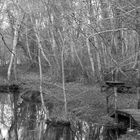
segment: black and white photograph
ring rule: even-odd
[[[0,140],[140,140],[140,0],[0,0]]]

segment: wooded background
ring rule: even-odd
[[[1,1],[1,50],[0,54],[1,66],[8,65],[8,76],[10,80],[11,69],[13,69],[16,78],[16,64],[28,64],[25,71],[30,67],[38,67],[39,60],[38,57],[40,57],[42,67],[45,67],[44,72],[50,71],[55,80],[61,81],[63,70],[65,73],[65,79],[67,82],[84,79],[95,82],[103,80],[104,74],[116,70],[120,71],[123,75],[125,71],[130,69],[134,69],[138,70],[139,50],[139,42],[140,24],[139,11],[140,2],[137,0],[130,1],[120,0],[115,1],[111,0],[98,1],[94,0],[82,1],[78,0],[66,1],[68,0],[48,1],[43,0],[39,1],[31,0],[15,1]],[[64,67],[62,69],[62,62]],[[5,71],[5,78],[7,74]]]

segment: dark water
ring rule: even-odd
[[[116,140],[119,134],[117,129],[113,128],[112,127],[107,125],[91,124],[89,125],[88,123],[84,122],[78,122],[68,125],[51,125],[49,126],[48,124],[48,128],[47,128],[43,137],[43,140]]]

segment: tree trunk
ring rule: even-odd
[[[12,50],[11,57],[8,69],[8,74],[7,72],[8,78],[9,81],[10,79],[11,71],[13,62],[14,60],[15,55],[16,57],[16,49],[18,37],[19,21],[18,20],[15,26],[15,28],[13,40],[13,46]]]
[[[64,111],[65,115],[64,113],[64,119],[68,120],[66,119],[68,119],[67,116],[68,118],[67,114],[68,114],[67,110],[68,112],[67,107],[67,97],[65,87],[65,79],[64,66],[64,52],[65,46],[64,42],[65,44],[63,37],[62,39],[62,35],[60,31],[59,32],[61,38],[62,44],[61,56],[61,60],[62,74],[62,83],[63,89],[64,103],[64,107],[65,113]]]
[[[86,41],[88,52],[89,57],[91,65],[93,76],[94,78],[95,74],[94,63],[92,56],[91,50],[90,47],[89,38],[87,38]]]

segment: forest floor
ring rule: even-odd
[[[103,123],[109,120],[111,120],[110,119],[107,114],[106,99],[106,94],[105,92],[101,92],[101,88],[98,84],[94,85],[87,85],[83,83],[73,82],[69,83],[66,83],[65,86],[65,93],[66,91],[68,110],[68,114],[76,117],[83,120],[87,121],[91,121],[96,123],[101,122],[99,123]],[[63,117],[64,98],[62,84],[60,83],[52,82],[50,78],[48,77],[44,77],[43,80],[43,86],[42,84],[44,95],[44,99],[47,103],[49,107],[50,105],[51,115],[54,117]],[[137,106],[137,95],[135,94],[118,93],[118,108],[122,109],[123,108],[136,108]],[[23,78],[21,75],[21,81],[26,83],[23,87],[32,90],[39,90],[39,80],[39,76],[32,74],[26,74],[26,77],[24,74]],[[113,98],[112,100],[112,104],[114,102]]]

